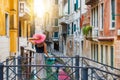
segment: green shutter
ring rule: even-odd
[[[97,62],[98,60],[98,43],[96,49],[97,47],[96,51],[97,49]]]
[[[115,0],[111,0],[111,4],[112,16],[112,20],[115,20]]]
[[[76,0],[76,3],[74,3],[74,10],[75,12],[78,8],[78,0]]]
[[[74,24],[74,31],[76,31],[76,24]]]
[[[70,14],[70,0],[68,0],[68,14]]]
[[[78,0],[76,0],[76,11],[78,8]]]
[[[74,5],[74,11],[76,11],[76,2]]]
[[[101,63],[103,63],[103,45],[101,45]]]
[[[111,53],[111,63],[110,61],[112,68],[114,65],[114,50],[113,46],[110,47]]]

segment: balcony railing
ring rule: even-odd
[[[68,23],[68,19],[69,19],[68,15],[66,15],[62,16],[60,19],[59,17],[59,22],[60,24],[63,23],[67,24]]]
[[[30,15],[30,5],[25,1],[21,1],[20,4],[22,3],[23,7],[22,5],[23,11],[21,13],[21,8],[20,6],[20,11],[19,16],[22,17],[26,15]]]
[[[94,29],[94,27],[92,31],[91,29],[86,37],[87,40],[95,40],[96,39],[97,41],[98,35],[98,29]]]
[[[85,4],[88,5],[94,4],[98,2],[100,0],[85,0]]]
[[[60,39],[57,37],[53,37],[53,39],[52,37],[53,41],[58,41]]]

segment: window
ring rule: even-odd
[[[58,19],[55,19],[55,26],[58,26]]]
[[[105,49],[105,64],[109,65],[108,64],[108,59],[109,61],[108,56],[108,46],[106,44]]]
[[[19,37],[21,37],[21,21],[19,21]]]
[[[70,34],[73,34],[74,30],[74,26],[72,21],[72,33]]]
[[[115,28],[115,0],[111,0],[111,28]]]
[[[70,0],[68,0],[68,14],[70,14]]]
[[[92,26],[97,27],[98,27],[98,6],[92,9],[92,15],[91,13],[92,19],[91,20],[92,24]]]
[[[95,27],[98,27],[98,5],[95,9],[95,22],[96,20],[95,24],[96,22]]]
[[[74,0],[74,10],[75,12],[78,8],[78,0]]]
[[[70,24],[68,24],[67,29],[67,34],[70,35]]]
[[[103,63],[103,45],[101,45],[101,63]]]
[[[94,61],[98,61],[98,44],[91,44],[91,59],[96,60]]]
[[[91,44],[91,59],[93,59],[93,44]]]
[[[24,3],[20,3],[20,12],[23,13],[24,11]]]
[[[102,2],[100,10],[100,17],[101,15],[100,20],[100,29],[103,29],[104,15],[104,7]]]
[[[110,61],[112,68],[114,65],[114,50],[113,46],[110,46],[110,52],[111,56],[110,54],[111,58],[110,56]]]
[[[69,42],[70,46],[68,47],[72,48],[73,47],[73,43],[70,39],[70,44]]]
[[[13,29],[14,27],[14,22],[15,18],[14,20],[14,14],[12,15],[10,15],[10,29]]]
[[[74,24],[74,31],[76,31],[76,24]]]
[[[98,45],[96,44],[94,44],[94,60],[97,61],[98,61]]]
[[[96,61],[98,61],[98,45],[96,45]]]
[[[9,33],[9,21],[8,14],[5,14],[5,29],[7,30],[5,30],[7,37]]]
[[[54,32],[54,38],[58,38],[58,32]]]
[[[76,11],[77,10],[76,5],[76,3],[74,3],[74,11]]]
[[[78,9],[78,0],[76,0],[76,9]]]
[[[55,0],[55,4],[58,4],[58,0]]]

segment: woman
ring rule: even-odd
[[[45,34],[34,34],[32,38],[29,39],[30,42],[35,45],[36,52],[35,57],[35,64],[38,65],[44,65],[45,64],[44,53],[48,56],[47,50],[47,46],[45,42],[46,37]],[[45,67],[37,66],[36,69],[37,76],[38,80],[44,80],[46,77],[46,72],[44,68]]]

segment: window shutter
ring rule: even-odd
[[[70,25],[68,23],[67,32],[68,36],[70,33]]]
[[[103,45],[101,45],[101,63],[103,63]]]
[[[70,14],[70,0],[68,0],[68,14]]]
[[[76,3],[74,3],[74,11],[76,11]]]
[[[78,0],[76,0],[76,11],[78,8]]]
[[[76,31],[76,24],[74,24],[74,31]]]
[[[24,11],[24,3],[20,3],[20,12],[23,13]]]
[[[110,61],[112,68],[114,65],[114,57],[113,52],[114,54],[114,49],[112,45],[110,51],[111,49],[111,63]]]

